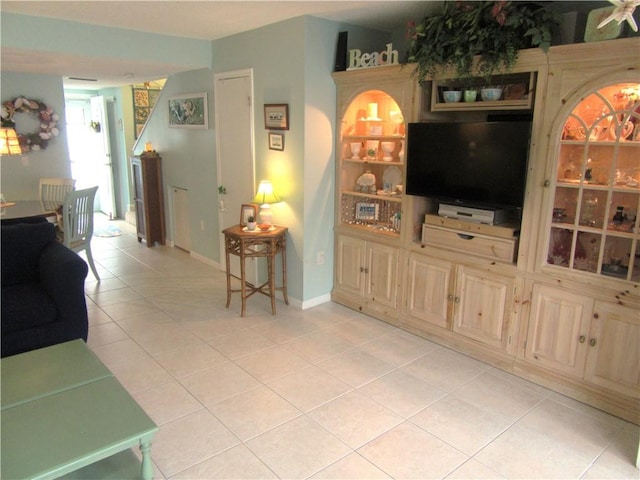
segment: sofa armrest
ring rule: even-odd
[[[70,329],[78,329],[82,332],[82,336],[86,341],[88,329],[88,319],[84,287],[85,279],[88,272],[87,263],[73,251],[58,242],[54,241],[48,244],[41,252],[38,262],[38,267],[41,284],[53,300],[56,306],[59,320],[65,322],[70,322]]]

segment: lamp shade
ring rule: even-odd
[[[266,180],[262,180],[259,185],[259,187],[253,202],[263,205],[264,204],[268,204],[277,203],[281,201],[278,197],[273,190],[273,186],[271,181]]]
[[[0,128],[0,155],[21,155],[22,151],[16,132],[14,128],[2,127],[4,128]]]

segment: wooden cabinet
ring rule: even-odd
[[[501,350],[507,350],[510,342],[510,313],[513,300],[514,280],[507,276],[414,253],[410,253],[406,282],[407,287],[406,312],[413,319],[408,322],[419,329],[421,321],[446,329],[480,343]]]
[[[349,295],[371,304],[394,308],[396,307],[396,298],[398,274],[398,249],[394,247],[339,234],[337,241],[337,256],[335,289],[338,293]]]
[[[584,295],[544,285],[536,284],[533,289],[532,302],[532,314],[528,331],[525,353],[526,360],[557,372],[561,372],[596,385],[640,399],[640,321],[637,310],[608,302],[596,301]]]
[[[638,212],[640,207],[640,130],[637,126],[640,121],[640,82],[618,82],[590,90],[571,111],[561,125],[560,140],[556,154],[552,211],[546,212],[550,225],[546,263],[574,273],[601,276],[636,282],[640,281],[640,261]]]
[[[165,222],[161,159],[157,154],[143,154],[140,156],[132,157],[131,162],[133,185],[134,189],[133,194],[135,206],[137,237],[139,242],[145,240],[149,248],[156,242],[165,245]]]

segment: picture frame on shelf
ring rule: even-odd
[[[259,208],[257,204],[252,203],[248,204],[241,204],[240,221],[240,226],[246,226],[248,222],[248,217],[254,217],[254,219],[257,219]]]
[[[379,214],[379,204],[375,203],[357,203],[356,206],[355,218],[358,220],[364,220],[373,221],[378,220]]]
[[[289,119],[288,104],[264,104],[265,129],[282,130],[289,130]]]
[[[169,114],[169,128],[175,128],[200,129],[208,129],[208,113],[207,92],[187,94],[170,97],[168,100]]]
[[[282,151],[284,150],[284,136],[283,134],[275,133],[269,133],[269,149],[273,150]]]

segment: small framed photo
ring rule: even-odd
[[[169,114],[169,127],[174,128],[208,129],[208,125],[207,92],[200,93],[188,94],[170,97],[168,100]]]
[[[375,203],[356,203],[356,209],[355,216],[357,220],[362,220],[373,221],[378,220],[379,214],[379,204]]]
[[[253,217],[257,222],[257,218],[259,207],[257,204],[250,203],[252,204],[241,204],[241,209],[240,226],[246,226],[248,222],[248,217]]]
[[[265,104],[264,107],[265,125],[265,129],[282,130],[289,130],[289,125],[288,104]]]
[[[273,133],[269,133],[269,149],[283,151],[284,149],[284,136],[283,134]]]

